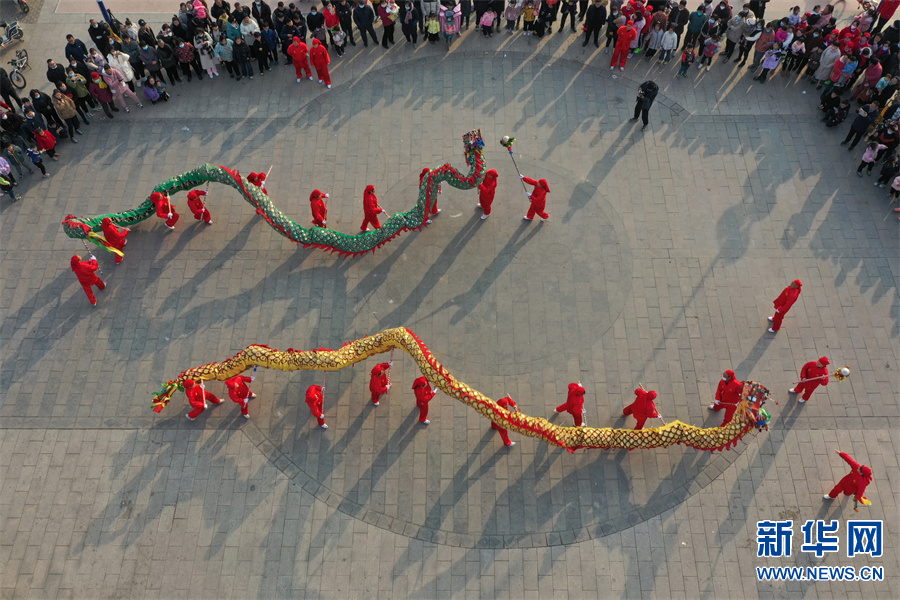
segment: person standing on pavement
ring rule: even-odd
[[[311,414],[317,421],[318,426],[323,429],[327,429],[328,425],[326,424],[324,416],[324,387],[316,385],[310,385],[306,392],[305,402],[308,404]]]
[[[835,451],[851,468],[851,472],[843,477],[828,494],[824,495],[824,499],[828,500],[832,500],[836,498],[842,493],[847,496],[853,495],[857,502],[862,502],[865,497],[865,492],[867,487],[873,480],[873,473],[870,467],[858,464],[849,454],[840,451],[836,449]]]
[[[208,225],[212,225],[211,215],[205,204],[203,198],[208,194],[202,190],[192,190],[187,197],[187,204],[195,219],[195,220],[204,222]]]
[[[636,423],[634,430],[642,430],[647,419],[659,417],[654,401],[657,396],[657,392],[644,390],[643,388],[637,388],[634,392],[636,396],[636,400],[631,404],[627,406],[623,409],[623,416],[634,416]]]
[[[584,23],[585,37],[582,46],[586,47],[592,35],[595,47],[599,47],[599,42],[598,40],[599,34],[607,20],[606,0],[595,0],[587,9],[585,16]]]
[[[380,402],[380,396],[387,393],[391,386],[388,373],[392,362],[378,363],[370,372],[370,382],[369,387],[371,394],[371,401],[374,406],[379,406]]]
[[[254,73],[251,61],[251,55],[250,46],[244,41],[243,37],[239,37],[234,40],[232,49],[233,53],[233,58],[236,68],[239,72],[236,79],[239,81],[244,77],[248,77],[252,81]]]
[[[159,218],[166,219],[165,224],[170,230],[174,230],[177,222],[180,216],[176,211],[174,206],[168,196],[162,193],[155,192],[151,194],[150,199],[156,209],[156,213]]]
[[[573,418],[575,427],[584,427],[583,417],[584,411],[584,395],[586,391],[580,382],[568,383],[568,393],[566,402],[555,408],[556,413],[568,412]]]
[[[796,301],[801,293],[802,283],[799,279],[795,279],[781,293],[774,302],[775,314],[767,319],[772,322],[772,326],[768,330],[771,334],[779,331],[784,317]]]
[[[636,100],[633,117],[630,121],[637,121],[640,114],[643,124],[642,131],[648,126],[649,121],[648,116],[649,110],[658,94],[659,89],[657,84],[652,79],[644,82],[640,85],[638,94]]]
[[[198,386],[193,379],[187,379],[183,385],[185,393],[188,398],[190,406],[194,409],[185,415],[189,421],[193,421],[207,409],[207,402],[217,405],[220,404],[225,400],[220,399],[210,392],[206,391],[202,383]]]
[[[10,196],[11,202],[15,203],[19,199],[14,190],[14,187],[16,184],[14,180],[11,176],[5,176],[0,172],[0,190]]]
[[[734,371],[729,369],[724,372],[721,380],[719,381],[715,395],[715,400],[707,409],[714,411],[725,410],[722,427],[728,424],[732,420],[741,399],[741,395],[743,388],[743,382],[737,380]]]
[[[367,185],[364,191],[363,205],[364,211],[364,220],[360,228],[362,232],[368,231],[368,224],[373,225],[375,229],[380,229],[381,225],[378,218],[378,214],[387,214],[385,210],[378,204],[378,200],[375,194],[375,189],[374,185]]]
[[[547,221],[550,215],[545,211],[547,194],[550,193],[549,185],[546,179],[535,180],[519,174],[520,177],[526,184],[534,186],[533,191],[527,194],[530,199],[530,206],[524,220],[528,221],[532,221],[535,215],[540,216],[542,221]]]
[[[800,372],[800,382],[796,384],[793,388],[789,389],[789,393],[796,394],[804,394],[797,402],[804,403],[810,399],[813,392],[819,385],[827,386],[829,382],[829,375],[827,367],[830,363],[828,356],[822,356],[816,361],[811,361],[804,364]]]
[[[491,208],[494,198],[498,181],[498,172],[493,169],[489,169],[485,174],[483,181],[478,187],[479,193],[479,203],[475,206],[479,206],[484,210],[480,220],[486,220],[491,213]]]
[[[128,89],[124,77],[121,72],[115,69],[110,65],[106,64],[102,75],[103,79],[109,87],[116,100],[126,113],[130,112],[125,101],[125,96],[128,96],[137,103],[138,107],[143,108],[143,105],[138,98],[135,93]]]
[[[69,137],[73,143],[78,143],[75,134],[82,135],[78,122],[78,113],[74,101],[57,89],[52,96],[52,101],[54,109],[66,125]]]
[[[316,226],[325,228],[327,225],[327,207],[324,201],[329,198],[329,194],[323,194],[319,189],[314,189],[310,196],[310,205],[313,218],[312,222]]]
[[[356,44],[353,35],[352,29],[353,17],[353,7],[345,0],[340,0],[335,8],[340,24],[341,30],[346,33],[348,43],[354,47]]]
[[[35,171],[29,167],[26,161],[27,157],[24,149],[10,142],[4,145],[2,155],[18,173],[20,179],[23,175],[22,169],[26,168],[31,175]]]
[[[671,10],[668,17],[668,24],[673,27],[678,39],[676,45],[676,49],[680,44],[682,35],[684,34],[685,28],[689,21],[690,16],[690,12],[687,6],[687,0],[680,0],[679,5]]]
[[[296,81],[300,83],[305,75],[310,80],[312,80],[312,71],[310,68],[308,60],[308,46],[298,37],[294,37],[293,42],[287,49],[287,54],[290,57],[295,68]]]
[[[432,387],[424,375],[414,380],[412,386],[416,399],[416,403],[419,409],[419,422],[424,425],[431,424],[427,417],[428,415],[429,403],[436,394],[436,388]]]
[[[353,8],[353,20],[362,38],[364,46],[368,47],[367,33],[371,38],[376,46],[379,42],[374,30],[375,14],[371,6],[367,4],[366,0],[358,0],[357,6]]]
[[[877,120],[880,110],[878,103],[874,101],[863,106],[859,109],[856,117],[853,122],[845,140],[840,143],[841,146],[845,146],[849,143],[848,151],[852,151],[866,133],[871,125]]]
[[[516,443],[510,440],[508,434],[508,430],[492,422],[491,424],[491,428],[497,431],[506,447],[513,447]],[[511,397],[507,396],[496,401],[499,406],[513,413],[517,412],[517,405]]]
[[[91,304],[97,306],[97,300],[91,287],[95,286],[101,291],[105,290],[105,284],[95,273],[99,267],[98,263],[95,257],[91,256],[89,260],[82,261],[81,257],[77,255],[73,255],[70,262],[71,268],[76,275],[79,282],[83,288]]]
[[[317,38],[312,41],[312,47],[309,53],[310,61],[315,69],[320,83],[324,83],[327,89],[331,89],[332,85],[328,68],[330,62],[330,57],[325,44],[320,42]]]
[[[225,381],[227,387],[229,396],[231,400],[240,406],[242,416],[246,419],[250,419],[249,410],[249,400],[256,398],[256,394],[251,391],[248,384],[254,381],[256,377],[250,376],[238,375]]]
[[[630,49],[630,44],[636,39],[638,34],[634,26],[634,21],[628,20],[625,25],[619,28],[616,35],[616,43],[610,65],[610,70],[614,70],[617,63],[621,71],[623,71],[629,55]]]
[[[127,236],[130,231],[128,228],[120,228],[113,224],[110,217],[104,217],[101,223],[101,229],[105,238],[110,246],[120,251],[124,251],[124,248],[127,243]],[[116,253],[115,264],[121,263],[124,257]]]

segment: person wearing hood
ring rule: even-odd
[[[250,389],[249,384],[255,380],[255,377],[251,376],[238,375],[229,379],[225,382],[231,400],[240,406],[241,414],[245,419],[249,419],[249,401],[257,396]]]
[[[436,388],[431,386],[424,375],[414,380],[412,387],[415,395],[417,407],[419,408],[419,422],[424,425],[430,424],[428,417],[429,402],[433,399],[436,394]]]
[[[212,225],[211,215],[209,211],[206,207],[203,198],[208,194],[202,190],[192,190],[187,197],[187,204],[195,219],[195,220],[204,222],[208,225]]]
[[[322,191],[315,189],[310,196],[310,205],[313,218],[312,222],[316,226],[325,228],[327,225],[327,206],[324,202],[329,198],[329,194],[320,192]]]
[[[371,401],[374,406],[379,406],[380,402],[380,396],[387,393],[391,386],[389,379],[389,370],[391,367],[391,362],[377,364],[370,372],[370,382],[369,387],[371,394]]]
[[[319,84],[324,83],[327,89],[331,89],[332,85],[328,68],[330,61],[330,56],[325,45],[315,38],[312,42],[312,48],[309,53],[310,61],[315,69],[319,79]]]
[[[796,301],[801,293],[802,283],[800,279],[794,279],[782,292],[774,301],[775,315],[767,318],[773,324],[768,330],[771,334],[779,331],[784,317]]]
[[[511,447],[515,445],[515,443],[509,439],[508,430],[498,425],[492,421],[491,428],[497,431],[506,447]],[[498,406],[502,407],[512,413],[517,412],[517,403],[509,396],[505,396],[497,401]]]
[[[71,268],[85,292],[91,304],[97,306],[97,300],[91,287],[96,286],[101,292],[106,288],[105,284],[95,273],[99,268],[97,260],[92,256],[87,260],[82,261],[79,255],[73,255],[70,262]]]
[[[566,402],[555,408],[556,413],[568,412],[573,418],[575,427],[584,427],[583,417],[584,411],[584,395],[586,391],[580,382],[568,384],[568,393]]]
[[[546,179],[534,180],[519,173],[520,178],[527,184],[535,186],[532,192],[527,194],[530,199],[530,206],[524,220],[528,221],[532,221],[535,215],[540,216],[542,221],[546,221],[550,216],[545,210],[547,194],[550,192],[549,185]]]
[[[299,83],[305,75],[309,80],[313,79],[308,60],[308,46],[298,37],[293,37],[293,43],[287,48],[287,53],[291,58],[295,68],[296,80]]]
[[[156,192],[151,194],[150,199],[155,206],[157,218],[166,219],[165,224],[172,231],[180,216],[176,211],[175,207],[168,196],[162,193]]]
[[[372,224],[375,229],[380,229],[381,225],[378,218],[378,214],[387,214],[385,210],[378,204],[378,200],[375,194],[375,186],[370,184],[365,188],[363,201],[364,215],[364,220],[360,228],[362,232],[368,231],[368,225]]]
[[[810,399],[814,390],[821,385],[826,387],[829,382],[829,375],[827,367],[830,363],[828,356],[823,356],[815,361],[810,361],[804,364],[800,372],[800,382],[796,384],[793,388],[789,389],[789,393],[796,394],[803,394],[802,398],[798,399],[800,403],[804,403]]]
[[[495,194],[498,181],[498,171],[491,169],[485,173],[484,179],[478,188],[479,192],[479,203],[475,207],[480,206],[483,210],[482,220],[487,219],[491,213],[491,209]]]
[[[657,396],[657,392],[644,390],[643,388],[639,388],[634,391],[636,398],[634,402],[623,409],[623,416],[634,416],[637,422],[633,430],[642,430],[647,419],[659,417],[654,401]]]
[[[858,463],[848,454],[835,449],[835,451],[851,468],[851,472],[842,478],[829,493],[824,496],[824,499],[831,500],[835,499],[842,493],[847,496],[853,495],[856,502],[861,502],[865,497],[865,493],[867,486],[873,481],[873,473],[871,468]]]
[[[711,411],[725,410],[722,427],[728,424],[732,420],[738,405],[741,400],[741,395],[743,388],[743,382],[737,380],[734,371],[729,369],[724,372],[721,380],[719,381],[715,395],[715,401],[707,408]]]
[[[208,408],[207,402],[217,405],[222,403],[224,400],[220,399],[210,392],[206,391],[205,387],[202,383],[198,386],[193,379],[187,379],[183,385],[185,393],[193,410],[185,415],[188,420],[193,421]]]
[[[329,428],[325,421],[324,414],[324,387],[317,385],[310,385],[305,394],[305,400],[310,410],[311,414],[317,421],[318,426],[323,429]]]
[[[120,228],[113,224],[110,217],[104,217],[101,224],[101,229],[106,240],[110,246],[120,251],[124,251],[124,247],[128,243],[126,238],[131,229],[126,228]],[[116,254],[115,263],[117,264],[121,263],[124,257]]]

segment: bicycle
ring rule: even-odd
[[[15,87],[19,89],[24,89],[27,85],[25,77],[20,71],[28,66],[28,55],[27,50],[21,49],[16,51],[14,59],[7,62],[12,65],[13,69],[9,74],[10,80]]]

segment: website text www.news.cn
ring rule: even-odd
[[[756,567],[757,579],[761,581],[777,581],[781,580],[794,581],[884,581],[884,567],[876,566],[865,566],[857,568],[850,566],[839,566],[835,567],[820,566],[816,567]]]

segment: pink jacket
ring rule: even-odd
[[[862,157],[862,161],[866,163],[870,163],[874,162],[879,151],[887,148],[888,147],[882,144],[878,144],[876,148],[872,148],[869,146],[867,146]]]

